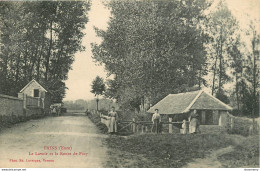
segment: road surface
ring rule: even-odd
[[[46,167],[51,168],[68,168],[66,167],[88,168],[105,167],[107,160],[106,152],[107,150],[105,144],[103,144],[106,135],[100,134],[97,127],[83,114],[76,114],[71,116],[49,117],[41,119],[31,120],[27,122],[17,124],[0,132],[0,168],[31,168],[33,167],[42,168]]]

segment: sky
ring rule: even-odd
[[[92,57],[91,48],[90,44],[94,42],[99,43],[101,42],[101,39],[97,37],[93,28],[94,26],[104,30],[108,27],[107,23],[109,20],[110,15],[110,11],[102,5],[102,0],[92,0],[92,4],[88,16],[89,16],[89,20],[84,31],[86,35],[83,37],[82,44],[86,47],[86,51],[75,53],[75,60],[72,66],[72,70],[69,71],[68,78],[65,83],[68,88],[66,92],[66,96],[64,100],[75,100],[80,99],[89,100],[94,98],[94,96],[91,92],[91,84],[93,80],[97,75],[105,79],[106,79],[106,73],[103,66],[100,66],[93,61]],[[248,27],[250,19],[257,19],[259,22],[260,12],[260,0],[227,0],[227,4],[232,13],[238,20],[240,24],[242,29],[246,29]],[[213,6],[217,4],[218,0],[215,0]],[[247,12],[248,16],[246,14]]]
[[[106,73],[103,67],[96,64],[92,58],[91,46],[90,44],[94,42],[99,43],[101,42],[101,39],[97,37],[93,27],[97,27],[101,29],[106,29],[110,14],[109,10],[105,8],[100,0],[93,0],[92,3],[91,8],[88,15],[89,20],[84,31],[86,35],[83,37],[82,43],[86,48],[86,50],[82,52],[78,52],[75,56],[75,60],[72,66],[72,70],[70,70],[68,75],[68,79],[65,83],[68,88],[66,92],[66,96],[64,100],[75,100],[80,99],[89,100],[94,98],[94,96],[91,92],[91,84],[94,79],[97,75],[105,79],[106,77]]]

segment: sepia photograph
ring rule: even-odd
[[[40,1],[36,0],[0,0],[0,171],[23,171],[42,168],[50,169],[117,168],[169,168],[193,170],[200,168],[227,170],[238,169],[245,171],[258,171],[260,167],[259,139],[260,127],[260,102],[260,0],[254,0],[77,0],[73,1],[65,0]]]

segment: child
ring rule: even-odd
[[[184,118],[182,126],[183,130],[183,134],[187,134],[188,132],[188,123]]]

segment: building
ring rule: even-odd
[[[175,94],[170,94],[164,98],[148,110],[148,112],[153,113],[155,109],[159,109],[159,113],[167,115],[175,119],[176,120],[181,121],[185,118],[187,121],[192,111],[196,110],[199,115],[200,125],[213,125],[226,126],[228,122],[228,111],[232,111],[232,108],[211,95],[202,90],[199,91],[195,91],[183,93]]]
[[[47,90],[40,84],[35,80],[33,79],[18,93],[18,97],[24,99],[24,108],[30,107],[34,107],[41,108],[47,111],[49,108],[51,103],[50,98],[50,97]]]

